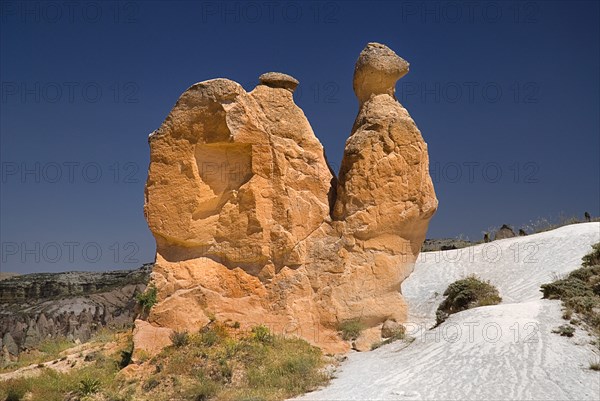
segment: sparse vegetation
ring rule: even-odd
[[[37,364],[41,368],[45,363],[53,361],[55,363],[66,360],[66,357],[61,355],[64,351],[77,345],[74,341],[70,340],[63,336],[59,337],[49,338],[43,340],[37,344],[36,348],[20,353],[17,360],[6,364],[6,366],[0,368],[0,373],[4,373],[16,370],[23,367]],[[122,330],[111,330],[104,328],[93,335],[89,342],[91,344],[104,344],[114,340],[116,336],[122,333]]]
[[[152,307],[156,304],[157,300],[157,291],[156,287],[151,285],[152,286],[148,286],[144,292],[137,295],[137,300],[142,309],[143,312],[149,312]]]
[[[481,306],[492,305],[498,304],[502,300],[496,288],[487,281],[483,281],[475,276],[471,276],[457,281],[449,285],[443,295],[447,297],[440,305],[436,313],[436,317],[438,325],[445,321],[449,315],[465,310]]]
[[[573,326],[569,325],[562,325],[552,331],[555,333],[562,335],[560,336],[573,337],[574,333],[575,333],[575,329]]]
[[[573,321],[586,323],[592,332],[596,335],[600,335],[600,243],[593,245],[593,251],[583,257],[582,267],[573,271],[565,277],[557,279],[551,283],[545,284],[540,287],[544,298],[551,299],[561,299],[566,310],[563,314],[563,318]],[[572,318],[573,314],[577,314],[578,319]]]
[[[189,341],[185,346],[169,347],[148,363],[160,366],[150,385],[146,384],[146,388],[153,387],[150,391],[159,394],[169,393],[168,387],[177,379],[177,387],[187,400],[206,400],[210,399],[229,400],[254,399],[267,400],[280,400],[309,391],[326,382],[327,378],[321,371],[323,362],[320,350],[300,339],[276,336],[265,326],[260,325],[255,327],[247,334],[240,333],[218,322],[213,322],[197,333],[189,335]]]
[[[214,321],[196,333],[178,334],[186,341],[178,341],[145,363],[142,375],[132,380],[118,374],[120,369],[128,364],[122,361],[131,357],[131,336],[120,336],[111,350],[98,352],[90,361],[78,363],[71,371],[63,373],[47,368],[41,368],[41,375],[4,381],[0,387],[0,400],[25,400],[63,401],[67,399],[88,400],[140,400],[165,401],[174,399],[195,401],[200,400],[283,400],[312,390],[325,383],[329,379],[322,369],[325,364],[319,349],[300,339],[276,336],[265,326],[257,326],[247,333]]]
[[[20,387],[12,387],[8,388],[7,393],[6,401],[21,401],[24,397],[26,393],[29,389],[24,386]]]
[[[84,377],[79,383],[78,393],[83,396],[85,396],[97,393],[101,387],[101,382],[99,379],[92,377]]]
[[[586,222],[585,218],[581,219],[580,217],[571,215],[572,216],[567,215],[563,213],[559,213],[558,217],[550,218],[539,218],[535,221],[531,221],[525,226],[525,230],[533,234],[538,233],[544,232],[552,230],[568,225],[577,224]],[[595,222],[600,221],[600,217],[593,218],[592,219],[590,215],[590,221]]]
[[[175,331],[171,334],[170,338],[172,342],[175,347],[181,347],[186,346],[189,342],[189,333],[186,331]]]
[[[190,399],[194,401],[206,401],[214,397],[219,391],[219,386],[215,382],[209,381],[201,381],[193,386],[186,392],[191,396]]]
[[[268,343],[272,342],[274,338],[267,326],[260,325],[253,328],[252,329],[252,335],[253,339],[263,343]]]
[[[341,322],[338,326],[338,330],[341,334],[342,338],[347,341],[356,340],[364,329],[364,325],[360,321],[359,319],[351,319],[353,320],[348,320]]]
[[[589,365],[589,368],[592,370],[596,371],[600,371],[600,360],[598,361],[591,361]]]
[[[583,257],[582,260],[583,261],[582,266],[587,267],[600,265],[600,243],[599,243],[592,245],[593,251]]]
[[[64,336],[52,339],[47,339],[39,343],[36,349],[29,350],[29,351],[20,353],[17,360],[8,364],[4,367],[0,369],[0,373],[11,371],[27,366],[35,364],[40,364],[51,361],[59,358],[61,352],[71,347],[75,346],[75,342],[67,340]]]
[[[100,359],[87,366],[64,373],[47,368],[43,369],[40,375],[4,381],[0,387],[0,400],[26,400],[63,401],[70,396],[84,396],[93,394],[108,386],[114,385],[116,374],[118,370],[116,360],[112,358]]]

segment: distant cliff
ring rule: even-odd
[[[137,310],[136,295],[145,290],[153,264],[145,264],[140,269],[103,272],[84,272],[40,273],[15,276],[0,281],[0,349],[5,345],[10,354],[15,355],[25,349],[32,348],[43,339],[63,336],[72,340],[87,341],[96,331],[105,326],[116,327],[124,327],[133,323]]]

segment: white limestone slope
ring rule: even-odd
[[[409,323],[406,330],[416,339],[411,343],[397,342],[371,352],[351,354],[328,387],[301,397],[302,400],[590,400],[600,400],[600,373],[589,369],[589,361],[600,360],[598,348],[590,345],[591,337],[583,330],[578,328],[574,337],[568,338],[552,333],[553,329],[563,324],[560,301],[541,300],[540,285],[580,267],[582,255],[590,252],[592,244],[600,241],[600,223],[587,223],[562,227],[545,233],[496,241],[464,249],[421,254],[411,275],[402,285],[402,291],[409,305]],[[504,301],[499,305],[482,307],[455,314],[436,329],[427,330],[435,321],[435,311],[448,284],[471,274],[488,280],[498,288]]]

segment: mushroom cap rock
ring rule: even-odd
[[[397,55],[393,50],[382,44],[371,42],[361,52],[356,63],[354,72],[353,87],[355,93],[361,104],[368,100],[372,95],[387,94],[394,96],[396,81],[408,73],[409,69],[409,63],[405,60]]]
[[[276,72],[268,72],[261,75],[259,79],[260,84],[268,86],[274,88],[282,88],[294,92],[299,83],[299,81],[293,77],[287,74]]]

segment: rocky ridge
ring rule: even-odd
[[[0,281],[0,349],[4,349],[3,353],[14,357],[24,350],[34,348],[43,339],[62,337],[74,341],[87,341],[95,332],[103,327],[125,327],[132,324],[138,312],[136,295],[144,291],[150,275],[152,264],[147,264],[139,269],[97,272],[36,273],[16,276]]]

